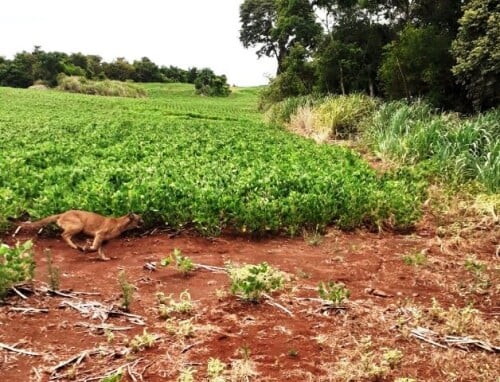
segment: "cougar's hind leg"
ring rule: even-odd
[[[83,249],[82,247],[75,244],[72,240],[73,235],[79,232],[76,232],[67,230],[62,233],[62,237],[70,247],[71,247],[78,250],[83,251]]]
[[[102,236],[98,233],[95,237],[92,245],[90,249],[90,251],[98,251],[98,253],[100,257],[101,260],[111,260],[107,257],[106,257],[103,251],[103,240]]]

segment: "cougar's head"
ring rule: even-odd
[[[127,228],[130,229],[131,229],[142,226],[144,223],[144,222],[141,216],[137,214],[131,212],[128,214],[129,222]]]

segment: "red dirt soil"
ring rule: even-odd
[[[433,226],[427,223],[410,234],[329,231],[318,245],[311,245],[306,238],[269,238],[257,240],[241,237],[226,236],[210,239],[184,234],[173,237],[163,234],[121,237],[104,245],[105,253],[113,259],[107,262],[99,261],[97,254],[83,254],[68,247],[60,237],[34,238],[37,265],[34,285],[38,291],[24,299],[12,293],[0,309],[0,343],[39,353],[38,357],[0,349],[0,381],[8,382],[60,380],[99,381],[111,371],[125,364],[123,381],[176,381],[181,370],[190,367],[196,371],[194,381],[207,381],[207,361],[213,356],[228,365],[227,380],[246,380],[236,376],[233,361],[249,358],[257,374],[248,381],[330,381],[355,380],[390,381],[405,377],[420,381],[470,381],[483,375],[486,381],[500,369],[499,355],[478,349],[440,348],[411,336],[402,329],[402,307],[410,305],[429,308],[435,297],[443,307],[474,305],[487,324],[498,325],[499,310],[497,257],[495,251],[499,243],[498,226],[457,242],[436,237]],[[227,274],[198,269],[184,277],[174,266],[162,267],[158,263],[177,247],[195,263],[223,267],[227,261],[237,264],[266,262],[292,276],[286,291],[273,294],[274,301],[291,310],[293,316],[267,302],[247,303],[229,294],[229,280]],[[109,317],[104,323],[132,329],[110,333],[87,326],[103,324],[100,318],[82,314],[68,304],[86,301],[97,301],[108,306],[120,306],[121,296],[117,273],[125,271],[128,279],[136,288],[129,312],[143,318],[145,325],[137,325],[121,315]],[[160,291],[178,298],[183,290],[188,290],[195,305],[192,317],[194,335],[188,339],[173,335],[165,329],[165,320],[158,316],[155,293]],[[338,363],[343,360],[352,363],[352,368],[361,368],[358,359],[362,351],[377,358],[388,348],[402,351],[402,361],[382,375],[349,377],[338,374]],[[351,293],[344,310],[322,312],[318,301],[304,298],[318,298],[317,283],[330,280],[344,283]],[[471,292],[467,287],[474,284],[474,276],[464,266],[464,258],[472,255],[486,263],[492,285],[482,293]],[[60,290],[97,294],[65,297],[40,291],[48,280],[46,248],[51,250],[54,265],[60,269]],[[123,355],[135,335],[143,333],[144,328],[158,337],[151,348]],[[420,266],[405,265],[402,256],[422,252],[427,255],[427,264]],[[48,313],[29,313],[12,310],[13,307],[48,308]],[[86,351],[99,350],[56,368],[61,363]],[[498,346],[497,331],[482,339]],[[148,262],[157,262],[157,271],[151,271],[143,267]],[[33,239],[33,235],[22,234],[16,240]],[[16,241],[5,235],[3,241],[11,245]]]

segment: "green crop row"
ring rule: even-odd
[[[341,147],[323,146],[261,123],[261,116],[255,109],[257,93],[254,89],[235,90],[228,99],[211,99],[195,96],[186,85],[148,85],[150,97],[146,99],[132,99],[88,96],[50,91],[0,89],[0,223],[27,211],[34,219],[69,209],[84,209],[108,215],[120,215],[132,211],[143,214],[149,224],[165,224],[177,227],[193,225],[201,232],[215,234],[226,228],[245,232],[279,231],[294,234],[302,227],[332,224],[348,229],[363,225],[378,227],[388,224],[397,228],[407,228],[419,218],[421,195],[420,189],[409,176],[386,176],[381,178],[355,153]]]

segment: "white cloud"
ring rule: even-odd
[[[254,50],[245,50],[239,41],[239,7],[242,0],[218,0],[214,1],[200,0],[165,1],[153,0],[88,0],[84,2],[57,0],[18,0],[2,2],[2,21],[0,25],[0,54],[10,58],[16,53],[24,50],[31,51],[35,45],[40,45],[44,51],[78,52],[101,55],[107,62],[122,56],[131,61],[146,56],[159,65],[174,65],[186,69],[190,67],[209,67],[219,74],[227,74],[229,83],[243,86],[267,83],[266,75],[274,74],[276,67],[275,58],[264,58],[257,60]]]

